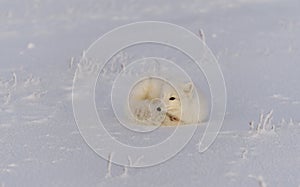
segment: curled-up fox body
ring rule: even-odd
[[[129,101],[128,105],[131,113],[131,116],[138,121],[150,125],[159,125],[170,126],[197,123],[201,122],[205,120],[207,116],[207,111],[206,102],[204,98],[202,93],[196,92],[192,83],[180,83],[175,85],[171,84],[164,80],[158,78],[150,77],[142,80],[136,83],[131,90],[128,101]]]

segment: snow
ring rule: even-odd
[[[40,0],[16,1],[2,0],[0,8],[0,161],[0,187],[17,186],[209,186],[300,186],[300,120],[299,116],[300,106],[299,72],[300,48],[300,2],[296,0],[281,1],[277,0],[223,0],[207,1],[203,0],[183,1],[142,1],[130,0],[125,2],[120,0],[104,1],[89,0],[84,2],[77,0],[63,0],[59,2],[51,0],[39,1]],[[203,153],[198,153],[198,145],[207,124],[200,125],[189,143],[174,157],[156,166],[141,168],[135,168],[117,165],[100,157],[88,146],[79,132],[73,115],[72,102],[72,85],[75,72],[78,67],[85,73],[94,73],[95,69],[88,61],[78,65],[88,46],[105,33],[118,26],[144,20],[165,21],[185,27],[197,35],[201,32],[208,46],[216,56],[223,72],[227,91],[227,109],[223,126],[214,143]],[[104,79],[98,81],[106,85],[96,87],[96,101],[98,109],[105,118],[107,128],[114,138],[120,141],[137,146],[150,145],[161,141],[173,132],[174,128],[159,129],[155,134],[136,134],[117,127],[116,120],[111,112],[109,96],[100,94],[108,89],[117,72],[122,69],[121,64],[151,55],[162,57],[172,60],[185,59],[172,50],[153,45],[148,50],[146,46],[140,46],[137,51],[133,48],[118,53],[103,71]],[[204,78],[199,75],[199,84],[209,94],[209,90]],[[128,158],[128,165],[132,166],[143,158]],[[119,155],[111,153],[111,159]],[[192,73],[193,67],[186,67]]]
[[[35,44],[33,43],[29,43],[27,46],[28,49],[32,49],[35,48]]]

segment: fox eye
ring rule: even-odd
[[[169,100],[173,100],[172,101],[176,99],[175,97],[170,97]]]

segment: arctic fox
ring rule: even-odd
[[[207,117],[207,113],[206,102],[202,94],[198,92],[199,102],[198,104],[197,99],[197,94],[195,94],[194,85],[191,83],[181,84],[172,86],[172,85],[161,79],[153,77],[149,77],[138,82],[132,89],[129,95],[128,104],[132,116],[136,120],[145,124],[152,125],[159,125],[170,126],[186,124],[197,123],[204,121]]]

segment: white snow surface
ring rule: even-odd
[[[107,1],[86,0],[88,1],[70,0],[55,1],[51,0],[0,0],[0,183],[0,187],[23,186],[168,186],[300,186],[300,88],[300,0],[226,0],[159,1],[115,0]],[[206,42],[217,58],[224,75],[227,91],[227,110],[223,126],[216,140],[206,152],[199,154],[197,145],[206,125],[200,126],[187,146],[173,158],[159,165],[143,168],[128,168],[110,163],[96,154],[85,142],[79,132],[73,115],[72,102],[72,86],[74,74],[83,52],[95,40],[115,27],[134,22],[147,20],[164,21],[180,25],[197,34],[201,28],[205,34]],[[113,114],[105,115],[108,125],[113,125],[114,137],[128,143],[137,143],[135,136],[128,136],[112,124],[115,120]],[[145,48],[140,47],[135,55],[127,55],[131,50],[119,54],[112,63],[126,62],[148,53]],[[109,104],[109,99],[98,95],[95,102],[104,107]],[[170,59],[176,59],[171,51],[158,50],[157,54]],[[106,78],[112,77],[119,69],[115,65],[105,72]],[[159,142],[165,137],[149,136],[144,139]],[[173,128],[164,128],[163,132],[168,133]],[[107,89],[104,84],[98,91]],[[87,64],[87,74],[91,70]]]

